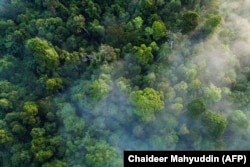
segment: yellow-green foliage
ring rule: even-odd
[[[27,102],[25,102],[23,106],[23,112],[20,113],[20,115],[22,119],[24,124],[26,124],[33,125],[33,126],[38,124],[40,121],[39,117],[37,116],[38,114],[38,108],[36,104],[36,103],[29,101]]]
[[[113,147],[104,142],[98,142],[93,145],[88,145],[87,148],[87,153],[85,157],[87,165],[88,164],[90,164],[96,167],[110,166],[115,162],[117,157],[118,157],[118,151]]]
[[[11,105],[8,99],[4,98],[0,99],[0,109],[7,109],[11,107]]]
[[[154,21],[152,27],[153,32],[153,36],[154,40],[158,40],[165,36],[166,36],[167,29],[164,23],[160,21]]]
[[[63,80],[60,78],[49,78],[46,82],[46,89],[49,91],[54,91],[62,88],[63,86]]]
[[[139,45],[141,46],[134,46],[135,54],[136,59],[138,60],[139,64],[146,65],[150,63],[152,63],[153,58],[152,49],[150,46],[148,47],[144,44]]]
[[[4,147],[4,144],[10,143],[12,140],[12,138],[5,129],[0,129],[0,146],[3,145]]]
[[[91,98],[92,98],[93,102],[96,102],[100,100],[106,96],[108,95],[108,94],[111,90],[111,88],[109,84],[110,84],[110,76],[105,74],[100,75],[103,76],[96,80],[91,83],[89,91],[88,91]]]
[[[51,150],[40,150],[42,151],[38,151],[35,155],[35,159],[40,162],[44,162],[49,160],[47,159],[50,159],[53,155],[53,151]]]
[[[164,108],[163,93],[157,91],[152,88],[146,88],[143,90],[133,91],[130,95],[130,100],[131,104],[135,107],[135,114],[139,116],[143,121],[147,122],[151,121],[155,119],[155,112],[162,111]]]
[[[59,56],[58,54],[50,43],[46,40],[36,37],[37,38],[32,38],[27,41],[26,43],[26,47],[29,51],[35,58],[39,66],[43,69],[49,69],[49,70],[57,68],[59,65]]]

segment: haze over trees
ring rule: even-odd
[[[249,47],[250,37],[246,32],[250,32],[249,14],[250,6],[247,0],[236,1],[198,0],[118,0],[114,1],[102,0],[55,0],[15,1],[0,0],[0,167],[25,167],[30,166],[55,167],[117,167],[122,166],[123,150],[207,150],[250,149],[250,121],[250,51]]]

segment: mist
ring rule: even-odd
[[[178,103],[181,108],[185,106],[193,100],[202,96],[206,97],[207,108],[223,115],[227,119],[237,107],[228,98],[229,91],[227,87],[233,85],[244,70],[249,68],[249,56],[250,50],[248,46],[250,41],[249,34],[250,27],[249,20],[249,10],[250,6],[248,1],[225,1],[220,4],[219,14],[222,18],[222,22],[219,28],[212,34],[208,37],[197,43],[191,44],[187,42],[186,36],[180,35],[176,41],[170,55],[168,55],[171,60],[170,67],[166,65],[160,73],[165,74],[156,77],[159,82],[163,80],[170,81],[168,87],[173,87],[165,94],[170,97],[172,92],[172,99],[166,104],[163,113],[156,114],[156,120],[160,121],[165,121],[165,126],[159,125],[155,122],[146,125],[139,120],[130,117],[132,107],[127,100],[129,95],[119,90],[115,84],[116,80],[112,80],[110,95],[96,104],[90,113],[99,112],[98,116],[91,120],[92,126],[96,126],[101,129],[99,133],[101,137],[102,131],[108,130],[111,136],[110,142],[115,140],[116,146],[121,150],[131,150],[176,149],[180,150],[187,149],[219,149],[211,143],[204,147],[200,146],[190,145],[190,141],[182,140],[183,136],[180,133],[186,128],[186,133],[190,133],[186,125],[192,124],[193,120],[186,117],[184,109],[179,109],[178,113],[174,113],[173,106],[177,106]],[[228,142],[223,149],[246,149],[250,148],[249,142],[249,127],[245,129],[246,133],[243,138],[231,133],[230,126],[226,131],[227,135],[222,139]],[[192,93],[192,91],[188,91],[188,87],[182,86],[190,83],[197,79],[201,85],[197,93]],[[195,72],[191,78],[187,77],[187,69],[193,69]],[[249,108],[242,108],[249,121]],[[206,133],[203,128],[196,128],[196,133]],[[198,139],[195,145],[202,145],[203,139]],[[202,127],[199,121],[195,123],[195,127]],[[165,73],[170,69],[172,71],[169,75]],[[162,139],[156,136],[162,134]],[[129,64],[129,62],[122,62],[122,64]],[[116,113],[109,114],[111,110]],[[144,139],[143,136],[151,137]],[[174,117],[179,114],[179,117]]]
[[[14,1],[9,2],[0,0],[0,10],[1,24],[9,29],[0,34],[4,40],[0,42],[1,57],[0,62],[0,72],[4,73],[0,86],[0,131],[5,137],[0,146],[0,164],[14,164],[18,166],[31,163],[35,166],[44,164],[54,166],[58,163],[65,166],[121,166],[123,150],[243,150],[250,149],[250,46],[250,2],[246,0],[233,1],[229,0],[218,3],[214,1],[202,2],[195,1],[196,5],[186,3],[182,1],[153,1],[157,4],[148,4],[144,1],[134,1],[127,4],[121,0],[114,5],[109,1],[103,4],[109,7],[101,8],[98,1],[91,3],[67,1],[43,5],[39,3],[33,6],[32,2]],[[186,33],[182,31],[182,18],[189,10],[199,16],[196,27]],[[128,12],[121,10],[119,5],[126,5],[130,8]],[[20,153],[17,148],[23,148],[25,157],[19,157]],[[17,9],[14,5],[20,5],[24,5]],[[33,15],[29,15],[30,11],[35,11]],[[149,11],[157,13],[152,16]],[[172,9],[179,10],[176,14]],[[211,7],[206,9],[204,4]]]
[[[130,95],[116,87],[117,80],[111,79],[109,96],[101,100],[91,108],[88,109],[88,113],[99,116],[88,117],[87,122],[91,122],[93,128],[99,129],[98,135],[103,136],[106,132],[105,136],[110,136],[109,141],[121,150],[150,150],[159,149],[168,150],[176,149],[180,150],[191,149],[208,149],[217,150],[216,144],[221,138],[214,142],[208,141],[200,137],[193,139],[189,138],[183,139],[183,136],[190,134],[190,129],[194,128],[196,132],[191,133],[203,133],[208,135],[198,120],[193,125],[193,120],[187,117],[185,107],[193,100],[202,96],[206,98],[207,108],[221,114],[227,119],[238,108],[229,98],[230,91],[228,87],[233,86],[245,70],[249,68],[250,56],[249,58],[250,50],[249,46],[250,40],[250,31],[249,14],[250,8],[249,1],[223,1],[220,5],[219,14],[222,18],[222,23],[214,33],[202,40],[193,44],[188,41],[187,36],[179,34],[174,43],[173,49],[168,57],[170,64],[162,69],[157,77],[156,81],[168,81],[164,83],[169,86],[166,95],[170,100],[166,103],[164,111],[156,115],[156,122],[145,124],[136,118],[132,117],[133,106],[127,100]],[[231,127],[227,127],[226,134],[223,138],[226,144],[223,149],[232,149],[236,150],[241,149],[249,149],[249,127],[245,128],[245,135],[238,135],[230,130]],[[195,81],[201,82],[194,92],[190,91],[190,87],[184,86]],[[250,118],[249,106],[240,109],[247,115],[248,121]],[[186,69],[193,69],[194,72],[190,77]],[[179,113],[175,113],[174,107],[179,105],[180,109],[177,109]],[[131,62],[118,62],[125,66]],[[158,122],[165,122],[164,126],[157,123]],[[86,118],[84,112],[81,117]],[[155,69],[151,69],[153,73]],[[243,77],[242,80],[247,80]],[[157,137],[162,135],[162,138]]]

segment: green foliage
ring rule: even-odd
[[[155,112],[158,112],[163,110],[164,108],[164,101],[162,92],[159,92],[155,90],[152,88],[146,88],[143,90],[132,91],[129,98],[130,99],[130,103],[135,107],[135,111],[134,109],[135,114],[139,116],[141,120],[145,122],[149,122],[155,120]]]
[[[102,141],[100,141],[91,146],[92,145],[88,145],[86,149],[87,149],[87,153],[85,157],[86,159],[86,163],[91,166],[96,167],[113,166],[114,163],[118,157],[118,152],[116,148],[111,146],[106,143]]]
[[[162,149],[166,150],[183,149],[245,149],[249,148],[249,112],[250,104],[249,83],[250,79],[249,60],[247,45],[249,38],[243,29],[247,30],[246,11],[244,4],[241,13],[234,9],[244,26],[240,27],[237,21],[235,25],[230,22],[233,18],[226,7],[232,5],[236,6],[241,3],[229,1],[221,6],[219,0],[118,0],[114,1],[90,0],[76,0],[72,1],[46,0],[24,1],[18,0],[6,1],[0,5],[0,166],[9,167],[35,166],[48,167],[122,167],[121,149]],[[223,26],[219,26],[225,18]]]
[[[117,79],[116,84],[119,89],[123,92],[128,93],[131,91],[130,80],[123,77],[121,77]]]
[[[234,112],[230,115],[229,120],[231,122],[230,127],[231,128],[233,129],[229,129],[236,133],[240,131],[243,131],[247,129],[249,125],[249,121],[247,117],[243,111],[239,110],[234,110],[236,111],[232,111]]]
[[[48,80],[47,78],[46,85],[46,90],[51,91],[55,91],[63,88],[63,80],[60,78],[49,78]]]
[[[64,118],[63,123],[64,123],[65,131],[71,133],[72,133],[72,135],[80,136],[83,132],[85,124],[84,120],[83,119],[73,115],[69,115],[71,116]]]
[[[203,113],[202,118],[201,116],[202,124],[210,136],[213,137],[217,138],[223,135],[224,132],[227,126],[227,120],[224,118],[219,114],[215,112],[211,111],[206,111],[208,112]]]
[[[222,20],[221,16],[212,14],[209,16],[210,17],[206,19],[203,26],[202,25],[202,30],[205,35],[207,35],[211,34],[217,29],[220,24]]]
[[[149,46],[148,48],[145,44],[141,44],[139,47],[135,46],[134,47],[135,52],[135,56],[139,63],[139,64],[144,65],[146,65],[152,63],[153,57],[154,57],[152,53],[152,48]]]
[[[213,102],[218,102],[221,98],[221,89],[212,84],[211,83],[210,87],[207,87],[204,91],[207,98],[208,98]]]
[[[52,150],[40,150],[42,151],[38,151],[35,155],[35,159],[40,162],[44,162],[51,158],[53,155],[53,154]]]
[[[42,165],[42,167],[67,167],[67,163],[59,160],[55,160],[51,162],[47,162]]]
[[[108,78],[100,78],[92,82],[88,91],[89,96],[90,96],[94,103],[97,102],[103,98],[105,98],[111,90],[110,83],[110,76],[102,75]]]
[[[97,55],[97,61],[100,62],[112,62],[116,60],[117,60],[118,57],[115,49],[112,47],[108,45],[102,44],[99,49],[99,51]]]
[[[108,27],[107,27],[105,32],[106,34],[106,43],[116,48],[117,47],[121,47],[125,44],[126,44],[128,37],[122,26],[118,25],[113,25]]]
[[[20,136],[25,136],[27,134],[27,130],[26,129],[23,125],[16,121],[12,121],[14,122],[11,122],[11,132],[16,135],[22,137]]]
[[[27,150],[19,150],[19,151],[14,153],[11,158],[12,163],[13,167],[27,166],[31,164],[31,159],[32,157],[29,151]]]
[[[34,56],[36,61],[38,65],[41,69],[39,70],[43,70],[46,69],[51,70],[56,69],[59,65],[59,56],[58,54],[50,43],[46,40],[37,37],[35,38],[29,39],[26,43],[26,47],[30,53]]]
[[[166,36],[167,29],[164,23],[160,21],[154,21],[152,27],[153,32],[152,36],[153,34],[153,39],[157,41],[158,40]]]
[[[104,25],[103,27],[97,19],[94,19],[94,21],[90,23],[90,30],[95,37],[99,37],[104,35],[105,30]]]
[[[40,120],[38,116],[38,108],[35,102],[27,101],[29,102],[25,102],[23,106],[23,112],[20,113],[20,116],[23,122],[23,124],[26,124],[34,126],[39,124],[40,122]]]
[[[196,99],[190,102],[187,107],[188,111],[187,109],[187,115],[191,118],[195,119],[200,118],[201,114],[205,112],[206,110],[206,105],[204,99],[200,98]]]
[[[194,29],[198,26],[199,22],[199,17],[200,17],[198,13],[193,11],[189,11],[182,16],[181,28],[182,33],[186,34],[187,33],[192,32],[190,31],[196,30]]]
[[[0,83],[0,110],[2,111],[6,111],[13,108],[16,104],[17,101],[21,95],[23,93],[21,88],[17,86],[6,80],[1,80]]]
[[[69,27],[69,29],[74,30],[75,33],[80,33],[84,30],[85,22],[85,18],[84,16],[80,14],[81,15],[73,16],[73,17],[68,19],[67,23],[67,27]]]
[[[31,131],[30,136],[31,134],[32,138],[36,138],[44,136],[45,132],[45,129],[41,128],[33,128]]]
[[[147,16],[150,15],[150,14],[155,12],[157,8],[156,9],[155,0],[143,0],[141,1],[140,2],[140,11],[143,15]]]
[[[14,56],[10,55],[6,55],[0,58],[0,77],[3,78],[7,78],[9,74],[10,76],[11,72],[13,72],[14,69],[13,69],[15,65],[16,62],[17,64],[16,59]]]
[[[136,29],[140,29],[142,26],[143,22],[142,18],[138,16],[139,17],[137,17],[131,21],[134,23]]]
[[[8,99],[3,98],[1,99],[0,100],[0,109],[5,110],[9,108],[11,108],[11,104]]]
[[[172,109],[175,115],[179,115],[183,110],[184,108],[183,104],[179,103],[175,103],[171,105],[171,109]]]
[[[0,129],[0,146],[3,146],[11,142],[12,142],[13,139],[12,138],[5,129]]]

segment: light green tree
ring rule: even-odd
[[[1,145],[4,146],[4,145],[9,143],[13,140],[12,137],[9,135],[11,134],[8,134],[7,130],[3,129],[0,129],[0,147]]]
[[[62,89],[63,87],[63,82],[62,78],[49,78],[48,80],[47,78],[46,85],[46,90],[50,91],[48,92],[53,92],[59,89]]]
[[[139,45],[141,46],[134,46],[133,48],[135,51],[135,56],[138,61],[141,65],[146,65],[152,62],[154,56],[153,56],[152,52],[152,48],[150,46],[148,47],[144,44]]]
[[[141,17],[139,16],[135,18],[131,21],[133,22],[136,29],[140,29],[142,27],[143,21]]]
[[[152,88],[146,88],[143,90],[139,90],[131,92],[129,99],[130,99],[130,103],[135,107],[134,112],[135,114],[139,116],[142,121],[147,122],[153,121],[155,118],[155,112],[158,112],[163,110],[164,108],[164,102],[163,93],[155,90]]]
[[[38,107],[35,102],[29,101],[28,101],[24,103],[23,108],[23,112],[20,113],[20,116],[23,122],[23,124],[31,125],[34,126],[39,124],[40,122],[40,120],[38,116]]]
[[[249,122],[250,123],[246,115],[243,111],[239,110],[234,110],[231,114],[228,119],[229,123],[229,130],[236,134],[240,135],[244,134],[244,133],[249,126]]]
[[[32,38],[26,41],[26,47],[31,54],[35,57],[35,60],[40,68],[38,69],[43,71],[47,69],[48,70],[52,70],[56,69],[59,65],[59,56],[58,54],[52,45],[46,40],[36,37],[37,38]]]
[[[205,95],[209,100],[213,102],[217,102],[220,101],[221,97],[222,97],[221,93],[221,89],[217,87],[213,84],[210,84],[210,87],[206,87],[204,91]]]
[[[93,103],[96,103],[97,102],[108,95],[111,90],[111,88],[108,82],[101,78],[98,79],[92,82],[88,91],[88,93],[91,98]]]
[[[153,34],[153,39],[156,40],[158,40],[165,36],[166,36],[167,29],[165,25],[162,21],[154,21],[152,27],[153,32],[152,36]]]

